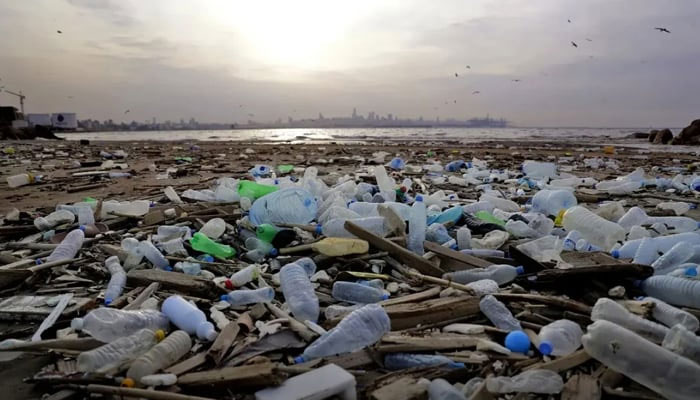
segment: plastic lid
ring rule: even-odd
[[[109,298],[105,298],[104,300],[104,304],[107,305],[111,304],[113,300],[114,299]]]
[[[551,342],[547,341],[541,341],[539,346],[538,348],[541,353],[545,355],[549,355],[552,353],[553,349]]]
[[[303,355],[294,358],[294,363],[297,364],[305,362],[304,356]]]
[[[163,268],[166,271],[171,271],[174,269],[169,265]]]
[[[40,261],[42,260],[38,258],[35,260],[35,264],[38,265],[40,265],[44,262]]]
[[[71,322],[71,328],[72,328],[77,331],[81,331],[83,329],[84,325],[84,319],[82,318],[74,318]]]
[[[223,294],[225,295],[221,295],[220,298],[221,301],[228,301],[229,297],[227,294]]]
[[[421,202],[423,201],[423,197],[422,195],[418,195],[415,197],[415,201]]]
[[[272,256],[277,256],[279,253],[277,249],[275,248],[273,248],[271,249],[269,254]]]
[[[79,228],[81,230],[84,232],[86,231],[87,227],[86,225],[80,225]]]
[[[696,268],[694,267],[689,267],[685,269],[685,275],[688,276],[697,276],[698,274],[698,272]]]
[[[514,352],[525,353],[529,350],[530,346],[530,341],[529,337],[525,332],[518,330],[510,332],[505,339],[505,346],[510,350]]]
[[[525,271],[523,266],[521,265],[516,267],[516,271],[518,274],[519,275],[523,274]]]
[[[135,386],[135,383],[133,379],[129,378],[124,378],[121,383],[121,386],[131,388]]]
[[[234,286],[231,280],[229,279],[225,279],[227,280],[223,281],[224,285],[227,289],[232,290],[234,289]]]
[[[317,235],[321,235],[322,233],[322,225],[318,224],[317,226],[316,224],[315,232]]]
[[[155,335],[156,339],[158,342],[162,341],[165,337],[165,331],[160,329],[159,329],[155,331]]]
[[[611,253],[612,257],[616,258],[616,259],[620,257],[620,253],[619,250],[615,249],[616,250],[612,250]]]
[[[385,292],[382,296],[382,299],[385,300],[389,299],[390,295],[386,293]]]

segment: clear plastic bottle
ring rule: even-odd
[[[255,201],[251,207],[249,217],[251,222],[256,226],[264,223],[275,224],[307,224],[313,220],[317,215],[318,207],[317,202],[313,195],[305,190],[297,188],[289,188],[280,190],[266,195]]]
[[[353,223],[381,237],[385,237],[389,232],[385,226],[385,217],[367,217],[363,218],[349,220]],[[322,226],[321,231],[324,236],[331,237],[335,237],[354,238],[355,236],[346,230],[344,226],[345,226],[346,219],[339,218],[337,219],[332,219]]]
[[[506,306],[492,295],[486,295],[481,300],[479,304],[480,311],[498,328],[508,331],[522,330],[520,323],[512,314]]]
[[[342,281],[336,281],[333,286],[332,291],[333,298],[337,300],[355,304],[363,304],[376,303],[388,299],[389,295],[382,290],[374,287],[357,283]]]
[[[85,236],[83,227],[71,231],[52,252],[47,258],[46,261],[51,262],[71,259],[75,257],[82,246]]]
[[[221,296],[221,300],[236,306],[269,302],[274,299],[275,291],[270,287],[261,288],[252,290],[244,289],[231,291],[227,294]]]
[[[438,355],[421,354],[401,353],[391,353],[384,356],[384,366],[390,370],[397,370],[410,368],[443,365],[452,368],[464,368],[465,364],[460,362],[456,362],[444,356]]]
[[[566,210],[578,204],[576,198],[572,192],[568,190],[541,190],[532,198],[532,211],[544,214],[546,215],[557,216],[561,210]]]
[[[557,372],[544,369],[536,369],[526,371],[512,377],[504,376],[486,378],[486,386],[489,393],[510,393],[514,392],[523,393],[552,394],[556,394],[561,392],[564,386],[563,380]]]
[[[618,242],[622,242],[625,238],[625,230],[617,224],[606,220],[600,217],[582,206],[575,206],[567,210],[564,214],[562,220],[563,227],[568,231],[576,230],[581,233],[582,237],[592,244],[609,251]]]
[[[556,166],[554,163],[548,162],[541,162],[530,160],[525,160],[522,165],[521,168],[524,174],[530,177],[535,178],[548,178],[557,177]]]
[[[505,252],[501,250],[487,249],[465,249],[460,251],[461,253],[478,257],[498,257],[502,258],[505,257]]]
[[[441,244],[445,243],[453,239],[449,234],[447,230],[443,224],[438,223],[434,223],[429,225],[426,231],[426,240],[436,243]]]
[[[564,356],[572,353],[578,349],[581,345],[581,337],[583,333],[580,326],[576,323],[566,319],[561,319],[553,322],[541,328],[538,336],[540,340],[539,351],[545,355]]]
[[[104,219],[112,215],[113,212],[122,215],[134,216],[135,217],[142,216],[148,213],[150,208],[150,202],[146,200],[138,200],[129,202],[129,201],[120,202],[112,200],[109,200],[102,203],[101,218]]]
[[[381,192],[390,192],[394,191],[396,185],[394,181],[388,176],[385,168],[382,165],[374,167],[373,172],[377,182],[377,184]]]
[[[427,222],[427,214],[426,205],[422,200],[422,196],[417,196],[415,201],[411,208],[411,213],[408,222],[408,235],[406,240],[408,249],[414,253],[420,255],[424,255],[424,249],[423,244],[426,238]]]
[[[620,304],[608,298],[599,298],[595,304],[591,313],[591,317],[592,321],[605,320],[618,324],[660,344],[669,329],[664,326],[646,319],[630,312]]]
[[[624,375],[642,385],[660,394],[665,398],[683,400],[695,400],[700,392],[700,382],[697,378],[700,374],[700,365],[651,342],[639,335],[614,323],[606,321],[597,321],[587,327],[587,332],[582,338],[583,345],[587,353],[611,369]]]
[[[117,365],[123,362],[137,358],[146,352],[164,337],[164,331],[158,331],[155,332],[149,329],[142,329],[128,336],[121,337],[102,346],[92,350],[82,352],[77,358],[77,370],[84,372],[91,372]]]
[[[487,201],[480,201],[478,202],[469,204],[462,207],[464,213],[473,214],[480,211],[486,211],[490,213],[494,212],[494,205]]]
[[[145,258],[149,260],[156,268],[166,270],[171,270],[169,262],[163,255],[151,242],[147,241],[143,241],[138,244]]]
[[[256,237],[249,237],[244,242],[247,249],[252,251],[255,250],[259,251],[262,254],[266,256],[269,255],[273,256],[277,255],[277,250],[269,243],[259,239]]]
[[[177,238],[185,240],[191,238],[191,232],[190,228],[186,226],[166,225],[160,225],[157,230],[157,235],[152,237],[153,241],[161,242]]]
[[[358,219],[363,217],[361,215],[353,211],[348,208],[334,205],[329,208],[321,214],[318,218],[318,223],[322,225],[331,220],[336,219]],[[375,202],[371,204],[376,204]]]
[[[691,243],[681,242],[675,245],[661,256],[654,261],[651,265],[654,270],[654,275],[663,275],[669,273],[678,266],[690,260],[694,255],[694,248]]]
[[[664,339],[662,345],[665,348],[673,352],[700,364],[700,338],[694,332],[679,324],[672,327]]]
[[[257,279],[260,274],[260,268],[257,264],[252,264],[240,270],[233,274],[229,280],[227,281],[226,286],[231,289],[235,288],[239,288],[256,279]]]
[[[651,235],[648,230],[641,226],[636,225],[632,227],[631,227],[627,236],[627,240],[633,240],[646,238],[650,238],[652,236]]]
[[[655,243],[651,238],[643,238],[634,256],[633,263],[645,265],[652,265],[659,256]]]
[[[379,216],[378,209],[378,203],[360,202],[354,202],[348,205],[349,210],[354,212],[363,217],[370,217],[375,216],[373,217]]]
[[[447,381],[443,379],[433,379],[428,387],[428,396],[429,400],[466,400],[465,395]]]
[[[169,186],[164,189],[164,193],[167,198],[173,203],[178,204],[182,204],[183,202],[177,193],[172,186]]]
[[[203,225],[199,232],[202,233],[211,239],[217,239],[224,233],[226,229],[226,225],[225,221],[221,218],[212,218]]]
[[[512,201],[503,198],[497,197],[487,194],[482,194],[479,199],[480,202],[485,201],[490,203],[494,205],[494,208],[497,208],[503,211],[510,212],[517,212],[520,210],[520,206],[516,203]]]
[[[668,327],[672,327],[679,324],[694,332],[700,328],[700,323],[697,317],[686,311],[675,307],[653,297],[645,297],[643,301],[650,301],[654,303],[654,307],[652,310],[652,315],[655,319]]]
[[[683,233],[675,234],[665,236],[651,238],[656,246],[658,252],[666,252],[677,243],[684,242],[694,245],[700,245],[700,234],[692,232],[687,232]],[[618,249],[612,251],[611,255],[616,258],[633,258],[638,248],[641,243],[642,239],[628,240]]]
[[[140,246],[140,242],[136,239],[131,237],[123,239],[121,243],[121,247],[127,252],[127,256],[123,266],[128,270],[140,264],[144,256],[143,248]]]
[[[325,333],[307,347],[301,356],[295,358],[295,362],[299,363],[327,356],[352,352],[374,344],[380,340],[382,336],[390,331],[390,320],[385,310],[377,304],[368,304],[352,312],[340,321],[337,326]]]
[[[489,279],[494,281],[501,285],[503,285],[512,281],[519,275],[524,273],[524,269],[522,266],[514,267],[510,265],[502,264],[496,264],[483,268],[476,268],[447,273],[443,275],[443,279],[445,279],[464,284],[484,279]]]
[[[42,177],[35,177],[34,175],[30,174],[23,173],[23,174],[14,175],[7,178],[7,183],[10,188],[15,188],[30,184],[38,180]]]
[[[293,316],[301,321],[308,320],[316,322],[320,312],[318,299],[304,267],[296,263],[290,263],[281,268],[279,275],[281,288],[286,302]]]
[[[142,329],[149,329],[153,331],[160,330],[168,331],[170,323],[166,315],[156,310],[123,310],[103,307],[91,311],[84,318],[75,318],[71,323],[71,327],[78,331],[84,331],[97,340],[107,343],[111,342],[121,337],[130,335]]]
[[[173,256],[177,256],[186,257],[188,254],[187,250],[184,247],[183,239],[179,238],[175,238],[159,243],[159,247],[168,255]]]
[[[162,374],[155,374],[147,375],[141,378],[140,381],[141,384],[147,387],[166,386],[171,386],[177,383],[177,376],[174,374],[168,374],[164,373]]]
[[[132,362],[127,372],[126,376],[139,383],[142,377],[153,374],[172,365],[190,351],[192,346],[192,342],[188,333],[178,329],[163,340],[151,348],[145,353]]]
[[[77,207],[78,213],[77,212],[78,220],[79,225],[94,225],[95,223],[94,212],[91,206],[87,205],[83,206]]]
[[[52,212],[45,217],[39,217],[34,220],[34,226],[39,230],[43,232],[49,230],[55,226],[63,224],[69,224],[74,223],[75,217],[73,213],[67,210],[60,210]]]
[[[458,250],[471,249],[471,231],[466,227],[460,227],[456,232],[457,242]]]
[[[576,243],[582,238],[581,234],[577,231],[573,230],[568,232],[563,241],[562,248],[564,250],[568,251],[572,251],[576,249]]]
[[[111,276],[104,294],[104,300],[106,305],[108,305],[121,294],[126,283],[126,273],[120,264],[118,256],[111,256],[105,260],[105,265]]]
[[[194,305],[176,294],[167,298],[163,303],[161,307],[162,313],[166,315],[174,325],[191,335],[195,333],[200,340],[213,341],[218,335],[212,324],[207,321],[205,314]]]
[[[641,282],[640,287],[646,294],[650,296],[676,306],[685,306],[695,308],[700,308],[700,281],[682,278],[667,276],[653,276]]]

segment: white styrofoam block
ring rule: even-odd
[[[335,364],[330,364],[325,366],[291,378],[287,380],[280,386],[273,388],[266,388],[255,393],[256,400],[320,400],[325,399],[331,396],[338,395],[344,400],[356,400],[356,381],[354,376]]]

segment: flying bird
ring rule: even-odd
[[[568,23],[571,23],[571,19],[567,19]]]
[[[482,93],[480,91],[476,90],[477,91],[473,91],[472,94],[473,95]]]
[[[573,41],[571,41],[572,46],[576,48],[578,48],[578,45]]]
[[[128,109],[123,113],[126,114],[130,112],[130,109]]]
[[[58,35],[59,34],[62,34],[62,31],[61,30],[57,30]]]
[[[519,79],[513,79],[512,81],[517,83],[518,82],[522,81]]]
[[[74,96],[67,96],[68,99],[73,99]]]
[[[466,69],[471,69],[470,65],[466,65]]]
[[[454,104],[458,103],[456,102],[458,101],[454,100]]]
[[[670,33],[668,34],[672,33],[667,28],[659,27],[655,27],[654,29],[659,31],[660,32],[665,33]]]
[[[458,73],[455,72],[455,75],[454,73],[455,77],[459,77]]]
[[[593,41],[589,38],[584,39],[589,42],[591,42]]]

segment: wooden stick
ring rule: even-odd
[[[153,282],[145,289],[130,303],[125,306],[122,310],[135,310],[139,308],[144,301],[148,299],[151,295],[157,291],[160,286],[160,282]]]
[[[215,399],[197,396],[193,396],[155,390],[120,387],[94,384],[86,385],[69,385],[70,388],[87,392],[94,393],[110,394],[120,396],[139,398],[143,398],[153,400],[213,400]]]
[[[305,245],[301,245],[290,247],[279,249],[279,254],[283,254],[281,255],[300,252],[313,249],[313,244],[303,244]]]
[[[592,307],[576,301],[565,299],[559,297],[529,294],[499,293],[493,295],[500,300],[515,301],[533,301],[560,307],[567,310],[590,315]]]
[[[304,324],[285,312],[275,305],[269,302],[265,303],[266,307],[278,318],[284,318],[288,319],[289,323],[289,327],[301,337],[308,342],[310,342],[318,336],[315,332],[312,331],[308,328]]]
[[[465,285],[444,279],[430,276],[427,276],[415,271],[409,270],[410,275],[419,279],[425,281],[437,284],[444,287],[449,287],[457,289],[465,292],[471,295],[476,295],[473,289]]]

